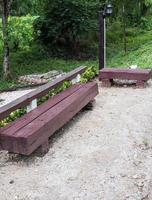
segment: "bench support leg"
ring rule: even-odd
[[[9,160],[15,160],[20,157],[17,156],[21,156],[21,154],[19,155],[16,153],[8,152],[9,154]]]
[[[49,140],[47,140],[40,146],[39,151],[40,153],[44,155],[45,154],[49,151]]]
[[[137,81],[136,83],[136,87],[139,88],[145,88],[146,86],[146,81]]]
[[[104,87],[111,87],[113,80],[107,79],[102,79],[101,82],[102,80],[101,86]]]

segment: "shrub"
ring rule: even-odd
[[[147,30],[152,30],[152,17],[151,16],[149,17],[142,17],[141,20],[140,25],[142,29]]]
[[[45,102],[52,97],[64,91],[70,87],[71,87],[72,84],[71,81],[65,81],[61,86],[55,89],[50,90],[47,95],[44,96],[38,99],[38,106]],[[3,120],[0,120],[0,128],[5,127],[5,126],[19,118],[25,114],[26,114],[26,108],[20,108],[22,109],[18,109],[10,114],[8,117]],[[92,80],[97,74],[97,69],[94,67],[88,67],[86,71],[82,74],[81,81],[79,82],[83,83],[86,83]]]
[[[95,68],[97,67],[92,66],[90,67],[88,67],[86,71],[82,74],[81,79],[81,83],[86,83],[90,81],[94,78],[95,78],[95,77],[98,73],[97,69]]]
[[[123,34],[122,29],[122,24],[120,20],[117,20],[115,21],[110,24],[108,24],[109,26],[108,25],[107,36],[107,40],[108,44],[114,43],[118,43],[118,42],[122,41]]]
[[[26,113],[26,109],[17,109],[17,110],[11,113],[8,117],[3,120],[0,121],[0,128],[4,127],[11,122],[12,122],[19,118]]]
[[[37,17],[36,16],[32,16],[28,15],[27,16],[21,17],[10,17],[9,20],[9,25],[8,29],[9,33],[9,42],[11,49],[15,50],[22,49],[20,50],[25,50],[29,49],[30,46],[34,39],[34,34],[33,23]],[[0,49],[1,51],[3,46],[2,27],[2,22],[0,22]]]
[[[46,5],[44,9],[44,15],[40,17],[36,20],[35,27],[36,31],[37,29],[38,39],[45,45],[52,45],[58,47],[62,47],[68,49],[73,52],[75,51],[78,45],[80,39],[83,34],[84,37],[84,35],[95,27],[94,17],[97,10],[95,10],[96,6],[96,3],[95,3],[91,0],[91,2],[87,0],[77,0],[79,1],[71,0],[47,0]]]

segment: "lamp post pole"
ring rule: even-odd
[[[100,12],[99,17],[99,70],[100,70],[106,67],[106,17],[111,15],[113,10],[113,8],[111,4],[110,3],[106,5],[105,5],[104,9]]]
[[[105,53],[105,49],[106,51],[105,46],[105,42],[106,44],[105,39],[105,18],[102,11],[101,13],[100,11],[99,18],[99,69],[103,69],[105,66],[105,56],[106,58]]]

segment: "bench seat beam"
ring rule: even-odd
[[[41,147],[41,149],[45,151],[47,148],[45,149],[44,147],[50,136],[56,131],[60,128],[71,119],[84,107],[95,98],[95,97],[98,93],[98,87],[96,83],[90,83],[79,86],[78,90],[77,90],[66,98],[61,101],[46,111],[44,112],[38,117],[14,133],[9,132],[7,135],[7,131],[0,134],[0,138],[1,144],[2,149],[7,150],[10,152],[22,154],[27,155],[29,155],[39,147]],[[51,101],[50,99],[48,102]]]
[[[136,82],[137,87],[144,87],[146,82],[151,78],[152,70],[144,69],[119,69],[108,68],[100,70],[99,76],[99,80],[102,81],[103,85],[104,86],[108,87],[112,85],[113,79],[131,80],[137,81]]]

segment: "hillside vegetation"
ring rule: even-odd
[[[128,43],[127,45],[128,47],[128,51],[125,53],[124,51],[120,50],[108,59],[108,66],[111,67],[128,67],[132,65],[136,65],[140,68],[152,68],[152,31],[145,31],[147,32],[140,31],[136,35],[128,37],[127,39]],[[112,51],[112,49],[109,49],[109,51]]]
[[[23,50],[19,50],[11,53],[11,59],[12,63],[11,64],[13,73],[15,77],[13,81],[6,81],[1,78],[0,83],[0,89],[5,89],[13,87],[19,84],[17,82],[17,77],[22,75],[34,73],[40,73],[47,72],[51,70],[62,70],[66,72],[71,70],[77,67],[82,65],[91,66],[96,66],[98,69],[98,58],[96,54],[96,59],[80,60],[60,58],[50,58],[40,46],[33,46]],[[145,32],[139,32],[132,36],[128,36],[127,41],[128,41],[127,46],[128,49],[126,53],[123,50],[123,45],[121,42],[117,45],[116,43],[108,44],[107,53],[107,67],[128,67],[132,65],[137,65],[141,68],[152,68],[152,31],[147,31]],[[0,65],[2,65],[2,53],[0,56]],[[2,70],[0,67],[0,74]],[[134,33],[136,32],[134,29]]]
[[[64,0],[64,4],[62,0],[38,0],[30,1],[14,0],[12,3],[8,19],[8,33],[7,40],[10,52],[10,63],[8,71],[11,75],[11,79],[6,79],[3,61],[4,39],[7,38],[3,36],[3,26],[0,19],[0,89],[9,88],[17,84],[18,86],[17,80],[19,76],[34,73],[41,73],[56,69],[56,70],[69,71],[80,65],[94,66],[98,67],[99,27],[98,22],[99,11],[103,10],[105,3],[110,2],[103,0],[99,1],[85,0]],[[131,2],[128,0],[123,1],[117,0],[113,0],[113,15],[106,19],[107,25],[107,67],[128,67],[132,65],[137,65],[141,68],[152,68],[151,62],[152,42],[152,0],[140,0]],[[3,9],[0,13],[3,17]]]

